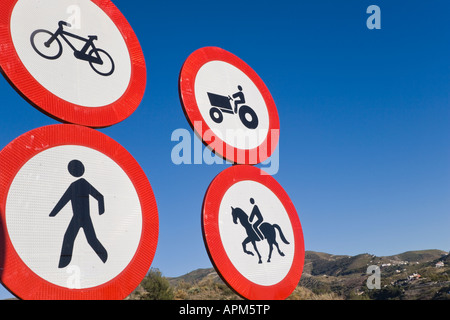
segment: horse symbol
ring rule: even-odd
[[[269,251],[268,258],[267,262],[270,262],[272,254],[273,249],[273,245],[275,245],[277,249],[280,256],[285,256],[283,252],[280,249],[278,244],[276,240],[276,234],[275,230],[278,230],[281,239],[284,243],[289,245],[289,243],[285,237],[279,225],[275,224],[271,224],[266,222],[260,224],[259,228],[264,238],[262,239],[257,235],[252,225],[249,221],[248,215],[240,208],[235,208],[231,207],[232,211],[233,222],[237,224],[239,219],[240,224],[244,227],[247,233],[247,238],[242,242],[243,252],[252,256],[254,255],[253,252],[247,250],[246,245],[251,242],[258,256],[259,261],[257,262],[260,264],[262,263],[261,256],[256,246],[256,242],[266,239],[268,243],[269,247]]]

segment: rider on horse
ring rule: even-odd
[[[251,214],[249,218],[249,222],[252,223],[253,220],[256,216],[257,220],[253,224],[253,228],[256,233],[261,240],[265,239],[264,238],[259,228],[259,225],[263,222],[263,218],[260,211],[258,207],[255,203],[255,201],[252,197],[250,200],[250,203],[254,206],[251,213]]]

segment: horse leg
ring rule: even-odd
[[[276,234],[275,235],[275,230],[272,225],[266,223],[262,225],[263,233],[266,239],[269,246],[269,251],[268,258],[267,262],[271,262],[271,258],[273,250],[273,243],[275,242],[275,238]]]
[[[242,243],[242,245],[244,253],[248,254],[252,256],[255,255],[252,252],[247,250],[246,248],[246,244],[250,242],[251,241],[249,237],[247,237]]]
[[[270,232],[267,232],[271,235],[268,237],[267,238],[271,247],[270,249],[272,250],[272,246],[274,243],[280,255],[281,256],[285,256],[285,255],[280,249],[278,244],[276,240],[276,236],[275,227],[274,225],[271,225]],[[281,229],[278,230],[281,232]],[[284,237],[283,235],[282,237]]]
[[[260,264],[262,263],[261,256],[257,248],[255,241],[252,241],[253,246],[258,256],[259,261],[257,262]]]
[[[285,256],[285,254],[281,251],[277,242],[275,240],[274,243],[276,246],[280,255],[281,256]]]
[[[273,249],[273,244],[272,242],[268,242],[269,247],[269,251],[268,258],[267,262],[270,263],[270,261]]]

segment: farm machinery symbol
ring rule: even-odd
[[[257,129],[259,122],[257,115],[253,109],[246,104],[245,95],[244,95],[242,86],[239,85],[238,88],[239,91],[232,95],[232,98],[230,95],[226,96],[220,95],[213,93],[207,92],[210,103],[212,107],[209,113],[212,120],[217,123],[222,123],[224,113],[235,115],[239,115],[241,122],[249,129]],[[233,107],[232,102],[235,102]]]

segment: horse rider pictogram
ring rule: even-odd
[[[283,243],[288,245],[290,244],[283,234],[281,227],[277,224],[271,224],[264,221],[258,206],[255,204],[255,200],[251,197],[250,201],[254,206],[250,217],[240,208],[231,207],[232,211],[232,217],[235,224],[239,223],[246,229],[247,236],[242,243],[243,252],[252,256],[254,255],[252,251],[247,250],[246,246],[248,243],[252,243],[254,249],[258,256],[258,263],[261,264],[262,262],[261,256],[255,243],[266,240],[269,246],[269,253],[267,262],[271,262],[273,247],[274,245],[277,249],[278,252],[282,257],[286,255],[280,250],[277,238],[276,230],[278,230],[279,235]],[[252,225],[252,221],[256,216],[256,221]]]

